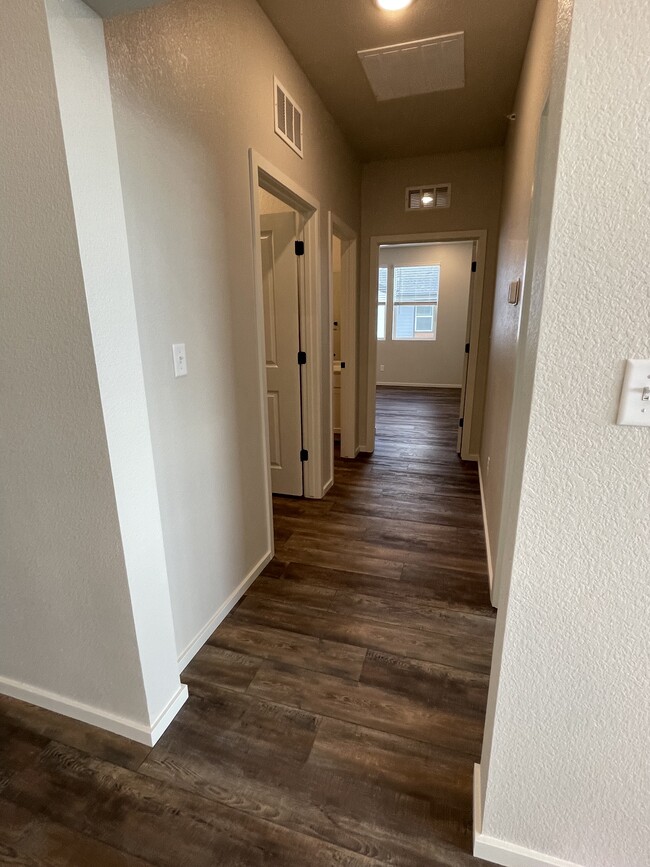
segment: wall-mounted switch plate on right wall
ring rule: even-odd
[[[617,425],[650,426],[650,359],[632,359],[627,361],[619,408]]]

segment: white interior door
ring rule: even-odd
[[[301,459],[302,439],[300,367],[298,361],[300,346],[298,265],[295,251],[296,229],[296,215],[292,212],[262,215],[260,221],[264,304],[269,448],[273,493],[303,496],[303,467]]]
[[[472,302],[474,295],[475,264],[477,257],[477,245],[474,241],[472,256],[472,272],[470,278],[470,286],[468,300],[466,339],[463,367],[460,405],[459,414],[459,421],[456,452],[460,455],[462,450],[462,445],[465,428],[464,427],[464,421],[467,391],[467,381],[469,365],[470,336],[471,332],[472,312]]]

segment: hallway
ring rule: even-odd
[[[334,486],[323,501],[275,498],[276,557],[182,675],[191,697],[154,750],[0,696],[0,853],[21,863],[120,865],[296,865],[477,865],[471,854],[472,763],[479,760],[494,622],[489,600],[477,470],[455,456],[458,392],[382,388],[378,395],[376,453],[352,462],[337,461]]]

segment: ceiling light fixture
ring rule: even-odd
[[[433,196],[431,193],[427,192],[422,195],[421,199],[421,203],[424,205],[428,205],[432,203],[433,201]]]
[[[405,9],[412,4],[413,0],[375,0],[376,5],[381,9],[385,11],[397,11]]]

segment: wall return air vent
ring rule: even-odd
[[[274,77],[274,103],[275,131],[299,156],[303,157],[303,112],[278,79]]]
[[[410,187],[406,189],[406,211],[449,208],[451,203],[451,184],[439,184],[420,187]]]

